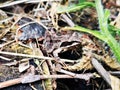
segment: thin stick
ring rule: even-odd
[[[79,76],[79,77],[68,75],[42,75],[41,74],[40,79],[46,79],[53,78],[62,79],[60,78],[65,79],[74,78],[85,79],[83,80],[87,79],[83,77],[88,76],[93,76],[91,77],[95,76],[91,73],[88,73],[84,74],[75,74]]]
[[[14,40],[8,42],[7,43],[1,44],[0,43],[0,48],[4,47],[16,41]]]
[[[68,16],[64,14],[60,15],[64,18],[69,26],[74,27],[75,25],[73,21],[69,18],[68,17]]]
[[[69,78],[67,79],[72,78],[78,78],[78,77],[74,77],[69,75],[31,75],[29,76],[29,75],[22,78],[18,78],[11,80],[5,81],[0,83],[0,89],[10,86],[22,83],[30,83],[41,80],[42,79],[46,79],[55,78],[59,79],[63,78],[61,79],[66,78],[64,79]],[[88,76],[92,76],[90,75],[94,76],[93,75],[92,73],[89,73],[85,74],[79,74],[78,73],[79,79],[86,79],[83,77]],[[37,79],[36,80],[36,78],[37,78]]]
[[[94,77],[92,76],[94,75],[89,73],[84,75],[85,74],[78,74],[68,71],[61,69],[57,72],[59,72],[72,76],[72,77],[81,79],[88,80],[92,77]]]
[[[6,22],[11,20],[15,17],[11,16],[13,17],[9,17],[2,20],[0,20],[0,24],[4,22]]]
[[[10,61],[11,59],[1,56],[0,57],[0,58],[6,60],[6,61]]]
[[[60,2],[61,2],[61,0],[30,0],[25,3],[33,3],[31,4],[35,3],[39,3],[41,1],[43,2],[46,1],[57,2],[55,1]],[[74,0],[69,0],[72,1],[76,1]]]
[[[17,4],[26,3],[33,3],[31,4],[35,3],[39,3],[41,1],[50,1],[48,0],[16,0],[18,1],[9,2],[0,4],[0,8],[2,8],[12,6]],[[60,0],[50,0],[53,1],[62,1]],[[75,0],[71,0],[73,1]]]
[[[4,4],[0,5],[0,8],[11,6],[18,4],[23,3],[27,1],[30,1],[28,0],[19,0],[17,1],[10,2],[8,3],[2,3]]]
[[[98,61],[97,59],[93,58],[91,59],[93,60],[91,60],[94,67],[103,78],[111,87],[111,84],[110,73],[107,72],[104,68]]]
[[[0,89],[10,86],[18,84],[21,82],[22,78],[18,78],[16,79],[5,81],[0,83]]]
[[[31,55],[25,54],[16,53],[10,52],[0,51],[0,54],[3,54],[15,56],[19,56],[32,58],[38,58],[42,60],[42,59],[45,60],[54,60],[54,58],[42,56]],[[70,62],[74,63],[76,61],[64,59],[60,59],[61,61]]]

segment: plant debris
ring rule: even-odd
[[[119,18],[120,14],[119,9],[119,0],[111,1],[113,0],[100,0],[104,9],[108,9],[110,12],[106,10],[103,18],[101,19],[102,15],[98,15],[95,4],[98,2],[91,0],[81,0],[77,1],[73,0],[67,1],[69,0],[63,0],[59,1],[55,0],[41,0],[43,1],[35,0],[9,0],[5,1],[1,0],[0,3],[0,89],[7,90],[53,90],[103,90],[107,89],[118,90],[120,89],[119,69],[120,70],[119,58],[118,52],[114,53],[117,49],[113,44],[112,40],[116,42],[119,48],[120,40],[120,22]],[[108,25],[106,28],[104,25],[104,23]],[[108,30],[106,33],[105,30],[107,27]],[[110,40],[109,36],[111,37],[112,41]],[[110,21],[107,23],[108,19]]]

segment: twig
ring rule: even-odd
[[[31,4],[35,3],[39,3],[41,1],[57,1],[61,2],[61,0],[16,0],[18,1],[9,2],[1,4],[0,3],[0,8],[2,8],[12,6],[17,4],[26,3],[33,3]],[[71,0],[73,1],[75,0]]]
[[[10,30],[10,28],[6,28],[0,35],[0,39],[2,39]]]
[[[57,2],[55,1],[60,2],[61,2],[61,0],[30,0],[25,3],[39,3],[41,1],[43,2],[46,1]],[[69,0],[72,1],[76,1],[74,0]]]
[[[0,43],[0,48],[5,47],[5,46],[10,44],[16,41],[14,40],[8,42],[7,43],[1,44]]]
[[[104,67],[96,60],[98,59],[92,58],[92,63],[95,68],[98,72],[109,85],[111,86],[111,81],[109,76],[111,75],[104,69]]]
[[[42,56],[33,55],[23,54],[10,52],[0,51],[0,54],[3,54],[15,56],[19,56],[33,58],[37,58],[43,60],[54,60],[54,58]],[[61,61],[74,63],[76,61],[64,59],[60,59]]]
[[[115,75],[119,77],[120,77],[120,71],[109,71],[110,74]]]
[[[74,77],[69,75],[29,75],[22,78],[19,78],[11,80],[5,81],[0,83],[0,89],[10,86],[22,83],[30,83],[41,80],[41,79],[45,79],[54,78],[60,79],[63,78],[61,79],[66,78],[64,79],[69,78],[78,78],[78,77]],[[90,75],[88,76],[93,75],[92,73],[88,73],[86,74],[79,74],[78,73],[79,79],[85,79],[82,77],[86,76]]]
[[[61,15],[65,20],[69,26],[74,27],[75,25],[73,21],[71,19],[66,16],[68,15],[62,14]]]
[[[6,60],[6,61],[10,61],[11,59],[1,56],[0,57],[0,58]]]
[[[15,17],[11,16],[13,17],[9,17],[2,20],[0,20],[0,24],[3,24],[1,23],[6,22],[13,19]]]
[[[61,69],[57,71],[71,76],[75,78],[83,79],[87,81],[88,80],[95,75],[89,73],[87,74],[78,74],[68,71]]]
[[[4,4],[0,5],[0,8],[2,8],[15,5],[18,4],[23,3],[27,1],[30,1],[28,0],[20,0],[11,2],[7,3],[2,3]]]
[[[18,79],[8,80],[10,81],[5,81],[0,83],[0,89],[10,86],[18,84],[21,82],[22,78],[16,78]]]
[[[41,2],[39,2],[36,9],[39,9],[41,4]],[[34,16],[36,16],[37,15],[37,11],[35,11]]]

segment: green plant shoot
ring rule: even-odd
[[[113,27],[111,28],[111,27],[108,23],[108,19],[110,15],[110,11],[108,10],[104,10],[102,4],[101,5],[101,0],[95,0],[95,5],[98,17],[99,23],[100,31],[95,30],[91,30],[80,26],[70,27],[65,27],[65,29],[74,30],[80,31],[81,32],[85,32],[91,34],[107,43],[110,47],[114,54],[118,62],[120,62],[120,45],[113,36],[110,31],[115,31],[111,29],[114,29]],[[76,7],[80,7],[81,6],[83,10],[83,8],[87,7],[86,6],[82,7],[82,5],[87,5],[84,1],[84,4],[82,3],[78,5],[74,6],[74,9],[71,7],[65,10],[62,11],[65,12],[69,12],[74,11],[80,9],[81,9],[81,8],[77,8],[76,10]],[[93,2],[91,5],[94,6]],[[62,12],[61,10],[60,12]]]

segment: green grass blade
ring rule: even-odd
[[[113,52],[119,62],[120,62],[120,45],[119,44],[111,34],[108,29],[109,29],[108,26],[109,26],[108,23],[108,18],[110,14],[111,13],[107,10],[106,9],[105,14],[103,8],[103,7],[101,3],[101,0],[95,0],[96,8],[98,16],[99,24],[101,31],[101,32],[107,39],[107,44],[109,45]]]
[[[104,14],[103,7],[101,4],[101,0],[95,0],[96,5],[95,3],[97,12],[99,23],[103,23]]]
[[[91,34],[96,37],[106,42],[107,42],[107,41],[106,37],[101,34],[102,33],[96,30],[91,30],[80,26],[76,26],[74,27],[66,27],[63,29],[68,30],[74,30],[87,33]]]
[[[69,6],[70,7],[66,6],[59,6],[57,9],[57,13],[62,13],[69,12],[73,12],[77,10],[80,10],[86,7],[95,7],[95,4],[91,2],[82,2],[84,3],[76,4],[78,5],[74,4]]]
[[[109,25],[108,29],[109,27],[109,30],[114,37],[116,34],[119,35],[120,38],[120,29],[115,27],[116,26]]]
[[[108,23],[108,20],[110,15],[110,11],[108,10],[106,10],[104,11],[101,1],[102,0],[95,0],[95,4],[91,2],[85,2],[75,5],[74,5],[70,7],[63,8],[61,9],[62,10],[58,9],[58,13],[68,12],[72,12],[78,10],[80,10],[86,7],[90,6],[94,7],[95,6],[97,11],[99,23],[100,31],[95,31],[94,29],[94,31],[89,29],[78,26],[72,27],[66,27],[65,29],[75,30],[88,33],[93,35],[98,38],[106,42],[110,47],[116,57],[119,62],[120,62],[120,46],[119,44],[115,39],[111,33],[110,30],[113,31],[110,29],[112,29]]]
[[[86,2],[86,0],[79,0],[79,4],[80,3]]]

